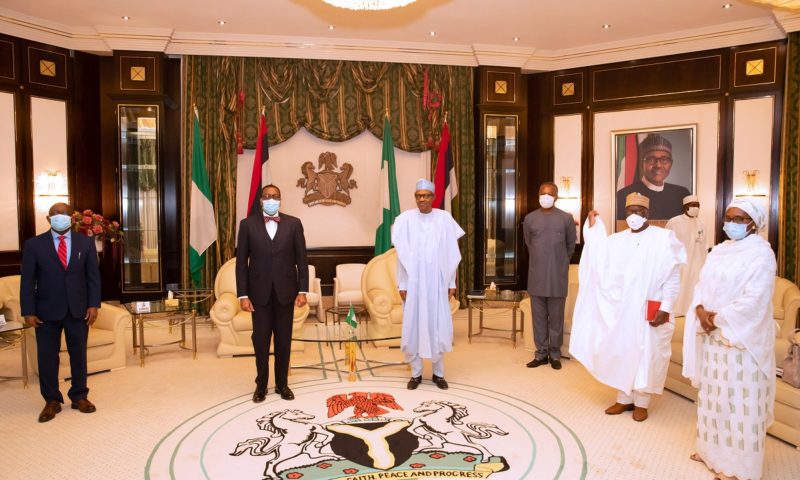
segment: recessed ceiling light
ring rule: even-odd
[[[724,9],[728,9],[732,8],[733,5],[729,3],[722,5],[723,10]]]
[[[125,21],[131,20],[130,19],[130,17],[126,15],[127,16],[122,16],[121,18]]]
[[[429,34],[431,36],[436,36],[436,32],[434,31],[430,31]]]
[[[602,28],[607,30],[611,28],[611,24],[606,24],[602,25]]]
[[[219,26],[223,26],[227,23],[223,20],[221,20],[217,22]]]
[[[517,42],[521,39],[518,37],[513,37],[513,41],[516,42]]]
[[[328,28],[330,30],[334,30],[335,28],[335,26],[333,25],[329,25]]]

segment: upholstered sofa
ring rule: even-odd
[[[772,298],[776,325],[776,337],[775,348],[776,362],[779,367],[788,352],[789,344],[788,337],[792,335],[797,325],[800,306],[800,288],[791,281],[776,276],[774,293]],[[800,448],[800,389],[794,388],[781,380],[776,381],[775,421],[767,432]],[[697,397],[697,391],[682,374],[682,362],[684,326],[684,317],[677,317],[675,331],[672,341],[672,354],[665,387],[694,401]]]
[[[131,324],[131,316],[124,308],[102,302],[96,321],[89,330],[87,345],[87,367],[88,373],[93,373],[126,367],[126,326]],[[22,322],[20,302],[20,276],[0,277],[0,310],[8,319]],[[34,328],[26,329],[28,361],[32,371],[38,375],[37,347]],[[69,358],[63,335],[60,353],[59,378],[66,378],[70,376]]]
[[[365,307],[370,316],[369,330],[374,337],[386,336],[400,336],[402,332],[403,310],[403,302],[398,290],[396,280],[397,258],[395,248],[373,258],[367,265],[361,278],[361,289]],[[376,346],[399,346],[400,340],[375,341]],[[455,314],[459,307],[459,301],[451,297],[450,302],[451,313]]]
[[[578,290],[578,264],[570,264],[568,272],[568,290],[565,308],[565,314],[564,337],[561,351],[562,357],[569,358],[569,347],[571,335],[572,319],[574,308]],[[526,298],[520,302],[520,310],[525,314],[524,343],[524,349],[534,353],[536,349],[533,337],[533,328],[530,298]]]
[[[314,265],[309,265],[309,290],[307,293],[307,302],[310,308],[310,313],[315,315],[316,319],[321,322],[325,321],[321,285],[321,279],[316,276],[316,271]]]
[[[254,354],[251,337],[252,331],[252,324],[251,313],[242,311],[236,291],[235,258],[226,262],[220,269],[216,276],[214,290],[216,300],[210,311],[210,317],[219,330],[220,340],[217,349],[217,356],[250,355]],[[307,304],[301,308],[294,307],[293,336],[301,335],[303,325],[311,310]],[[292,342],[292,352],[303,351],[305,342]]]

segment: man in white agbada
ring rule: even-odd
[[[686,318],[683,349],[683,373],[698,390],[696,452],[691,458],[705,463],[721,479],[760,479],[762,475],[766,430],[772,424],[775,393],[775,328],[772,302],[777,262],[769,243],[756,233],[765,226],[766,208],[758,199],[739,197],[730,203],[725,213],[724,231],[730,239],[714,247],[701,271]]]
[[[611,416],[632,410],[634,421],[647,420],[650,394],[660,394],[663,389],[671,353],[670,346],[674,323],[671,312],[679,291],[681,265],[685,263],[686,256],[683,246],[671,231],[648,224],[649,198],[634,192],[626,197],[626,221],[630,229],[607,236],[604,224],[595,211],[590,212],[583,229],[585,242],[579,269],[580,286],[574,310],[570,351],[597,380],[618,390],[617,402],[605,411]]]
[[[455,294],[455,280],[458,265],[461,259],[457,240],[465,233],[448,212],[432,208],[434,193],[434,183],[421,178],[416,184],[415,199],[418,208],[406,211],[397,217],[392,228],[392,241],[398,255],[397,281],[400,294],[404,301],[401,346],[406,362],[411,365],[412,376],[407,385],[408,389],[415,389],[422,382],[423,358],[431,360],[433,372],[432,381],[441,389],[447,389],[448,385],[444,377],[443,353],[452,351],[453,329],[449,298]]]
[[[681,286],[679,295],[673,308],[673,313],[677,316],[684,316],[687,310],[702,267],[705,261],[708,250],[706,243],[706,231],[703,223],[699,217],[700,204],[697,196],[690,195],[683,198],[683,213],[670,219],[664,228],[674,231],[676,236],[684,245],[687,255],[687,263],[681,270]]]

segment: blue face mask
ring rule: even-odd
[[[71,217],[67,215],[61,214],[58,214],[50,216],[50,220],[51,228],[56,231],[64,231],[70,228],[71,224]]]
[[[724,231],[729,238],[736,241],[740,240],[744,238],[748,235],[748,224],[739,224],[731,222],[725,222],[723,228]]]
[[[267,199],[262,201],[262,207],[264,212],[268,215],[273,216],[277,214],[280,206],[280,200],[272,199]]]

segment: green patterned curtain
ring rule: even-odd
[[[798,227],[800,188],[800,178],[798,178],[798,166],[800,162],[800,32],[789,33],[784,115],[785,123],[780,179],[778,259],[778,274],[794,282],[800,281],[800,252],[798,248],[798,238],[800,234]]]
[[[472,249],[468,247],[474,243],[474,168],[473,67],[298,59],[186,56],[183,63],[184,99],[184,159],[191,158],[191,117],[193,104],[198,109],[206,150],[206,157],[215,205],[219,235],[215,254],[209,255],[204,277],[210,286],[219,266],[234,255],[236,154],[237,124],[245,147],[252,150],[256,143],[259,112],[263,109],[267,118],[269,145],[283,143],[301,128],[326,141],[346,141],[367,130],[380,139],[383,134],[383,117],[388,113],[391,119],[393,143],[396,147],[411,152],[427,151],[440,135],[444,112],[448,113],[453,155],[457,165],[459,194],[454,203],[454,216],[467,233],[461,245],[463,259],[459,279],[459,292],[466,292],[472,284],[474,262]],[[188,164],[184,163],[183,205],[188,205],[191,176]],[[429,91],[438,94],[430,97],[433,103],[442,102],[438,108],[425,108],[423,103],[426,69]],[[184,256],[188,256],[188,209],[183,210],[184,237],[182,241]],[[240,91],[244,94],[244,105],[239,109]]]

